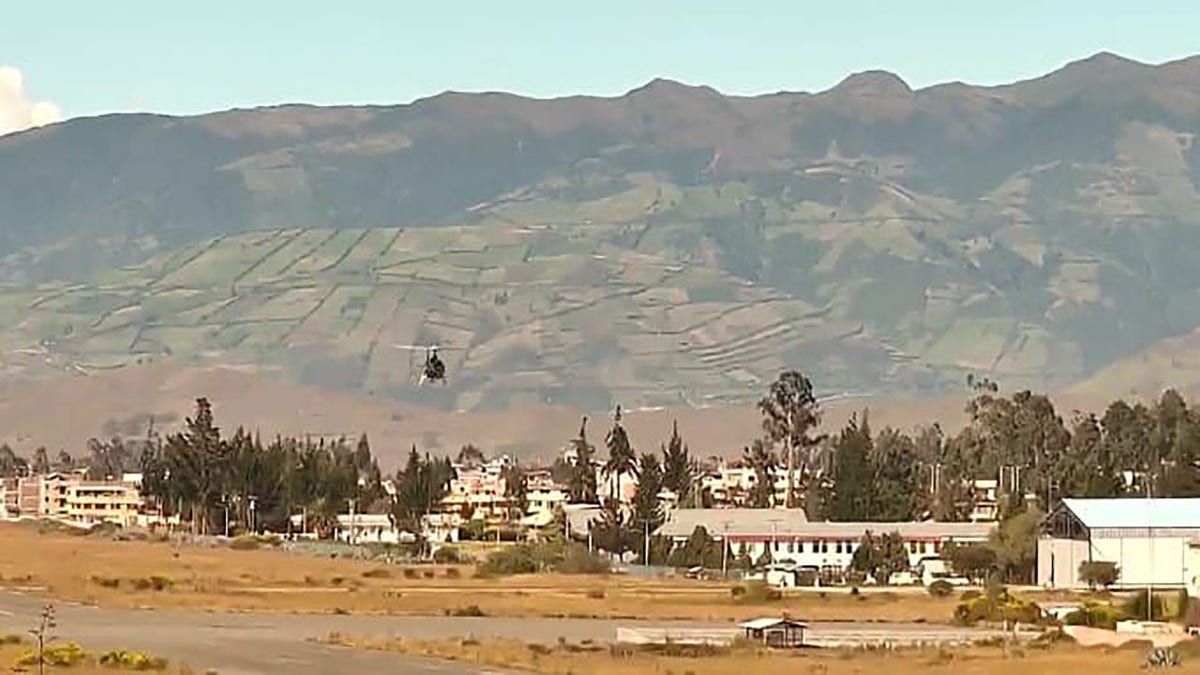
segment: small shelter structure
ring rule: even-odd
[[[808,624],[787,618],[772,618],[762,618],[744,622],[738,625],[745,631],[745,638],[773,648],[797,648],[804,645],[804,633]]]

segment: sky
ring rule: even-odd
[[[58,0],[54,2],[15,2],[0,11],[0,132],[69,117],[131,111],[183,114],[292,102],[321,104],[404,103],[444,91],[507,91],[540,97],[576,94],[618,95],[660,76],[738,94],[826,90],[852,72],[880,68],[894,72],[915,88],[956,80],[977,84],[998,84],[1036,76],[1102,50],[1155,64],[1200,53],[1200,4],[1193,0],[1051,0],[1009,0],[985,3],[980,0],[604,0],[600,2],[532,0],[337,0]]]

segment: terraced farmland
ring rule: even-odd
[[[59,366],[85,371],[184,355],[195,361],[248,362],[276,368],[297,381],[368,391],[380,395],[465,409],[492,409],[536,401],[606,407],[614,397],[630,407],[746,399],[787,363],[787,355],[813,348],[824,335],[804,329],[817,324],[818,309],[772,290],[734,279],[716,270],[625,249],[609,243],[619,227],[533,228],[490,225],[432,229],[288,230],[223,237],[156,257],[132,269],[127,282],[47,288],[33,294],[12,291],[0,296],[7,327],[2,336],[9,349],[42,346]],[[396,345],[441,344],[452,376],[447,389],[414,389],[422,354]],[[585,255],[568,252],[565,242],[595,251]],[[830,370],[825,381],[847,380]]]

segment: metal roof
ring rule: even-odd
[[[1063,506],[1073,513],[1084,526],[1090,529],[1103,528],[1200,528],[1200,498],[1134,498],[1080,499],[1068,498],[1062,500]]]
[[[687,537],[699,526],[703,526],[711,536],[719,537],[727,534],[730,538],[769,538],[773,536],[781,540],[793,538],[858,539],[868,531],[878,534],[897,532],[903,537],[911,539],[940,539],[945,538],[982,539],[987,537],[994,525],[987,523],[905,522],[809,522],[801,509],[675,509],[659,531],[660,535],[671,537]]]
[[[738,624],[741,628],[753,630],[763,630],[783,625],[803,628],[808,627],[806,623],[789,619],[768,617],[748,621]]]

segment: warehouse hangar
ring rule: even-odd
[[[1114,588],[1184,588],[1195,596],[1200,582],[1200,498],[1152,498],[1068,499],[1064,500],[1044,518],[1038,544],[1037,580],[1039,585],[1048,588],[1077,589],[1088,587],[1080,578],[1080,564],[1090,561],[1112,562],[1119,568],[1119,575]]]

